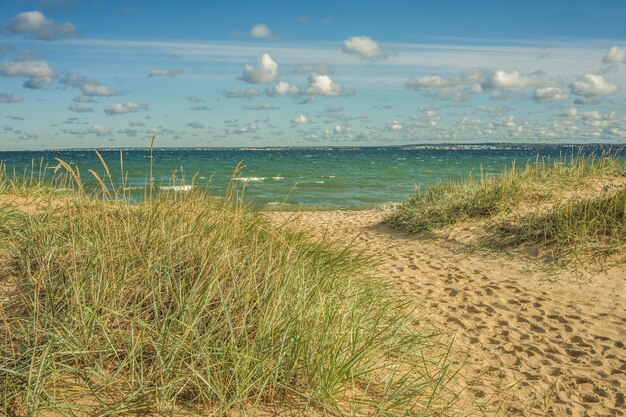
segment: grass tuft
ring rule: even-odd
[[[505,168],[501,175],[488,175],[482,172],[476,177],[471,176],[463,181],[437,184],[424,190],[419,189],[408,199],[396,207],[382,222],[395,229],[411,233],[425,233],[467,221],[485,221],[492,232],[484,243],[488,246],[516,246],[533,243],[540,243],[559,255],[588,252],[606,255],[620,250],[626,240],[625,230],[623,178],[626,167],[624,160],[614,155],[605,154],[598,156],[593,154],[559,159],[555,161],[537,158],[520,169],[514,164]]]
[[[272,227],[265,218],[241,205],[234,190],[221,202],[197,191],[150,193],[138,204],[129,204],[107,183],[108,171],[98,177],[101,188],[91,195],[82,188],[79,170],[61,165],[67,174],[61,187],[75,191],[57,194],[53,186],[0,175],[0,241],[5,249],[0,256],[2,281],[18,283],[0,298],[0,410],[7,415],[147,415],[186,413],[222,415],[274,404],[279,408],[307,407],[325,415],[442,415],[448,408],[445,392],[448,379],[447,356],[434,335],[414,328],[408,302],[374,277],[371,259],[336,244],[314,241],[304,233]],[[24,202],[3,198],[18,192],[37,201],[34,210],[22,210]]]

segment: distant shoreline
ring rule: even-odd
[[[307,145],[285,146],[262,146],[258,147],[242,146],[218,146],[214,147],[208,146],[175,147],[161,146],[155,147],[154,151],[167,150],[176,150],[180,151],[189,150],[234,151],[286,151],[309,150],[347,150],[380,149],[418,150],[423,149],[436,150],[473,149],[477,150],[486,149],[518,149],[541,148],[565,148],[569,147],[584,148],[619,148],[626,147],[626,142],[620,143],[548,143],[542,142],[538,143],[528,142],[521,143],[505,142],[477,142],[475,143],[441,143],[437,144],[421,143],[402,145],[371,145],[355,146],[347,145],[343,146]],[[15,150],[0,150],[0,154],[5,153],[28,152],[60,152],[83,151],[150,151],[149,145],[144,147],[104,147],[70,148],[31,149]]]

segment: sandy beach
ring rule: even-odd
[[[626,323],[626,268],[623,264],[594,275],[565,270],[548,270],[516,256],[482,251],[471,251],[462,243],[472,232],[472,226],[454,228],[460,235],[417,237],[391,231],[378,225],[386,211],[319,211],[294,213],[276,212],[269,214],[273,222],[313,231],[319,237],[348,243],[380,260],[380,277],[390,281],[415,300],[415,313],[420,320],[427,320],[448,332],[453,340],[454,364],[461,364],[458,409],[473,415],[536,416],[620,416],[625,414],[626,363],[625,333]]]

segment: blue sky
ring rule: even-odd
[[[524,2],[480,1],[303,2],[297,1],[264,2],[39,0],[3,0],[0,4],[0,150],[145,146],[156,132],[160,146],[341,146],[455,142],[626,142],[626,6],[623,1],[530,1]]]

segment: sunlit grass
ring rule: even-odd
[[[37,415],[46,411],[67,415],[176,414],[186,412],[218,415],[270,405],[280,408],[307,407],[320,414],[351,415],[439,415],[446,413],[447,354],[433,333],[417,329],[407,301],[376,278],[371,260],[348,248],[311,239],[307,234],[269,225],[266,218],[242,205],[238,190],[233,189],[220,201],[199,191],[151,193],[152,180],[143,201],[130,205],[106,168],[100,173],[93,172],[101,187],[94,192],[84,191],[78,169],[60,161],[62,177],[52,183],[0,173],[0,197],[27,196],[28,201],[0,198],[0,270],[3,280],[17,283],[0,298],[0,410],[7,415]]]
[[[486,244],[498,246],[522,245],[528,243],[540,243],[560,254],[571,254],[589,251],[599,255],[613,253],[625,243],[624,192],[619,190],[602,190],[602,184],[607,181],[620,180],[626,170],[623,159],[609,154],[580,156],[552,161],[538,158],[519,168],[514,164],[508,167],[499,175],[489,175],[482,172],[476,177],[472,176],[462,181],[437,184],[429,188],[418,190],[384,219],[384,223],[396,229],[412,233],[424,233],[466,221],[483,219],[493,221],[497,224]]]

